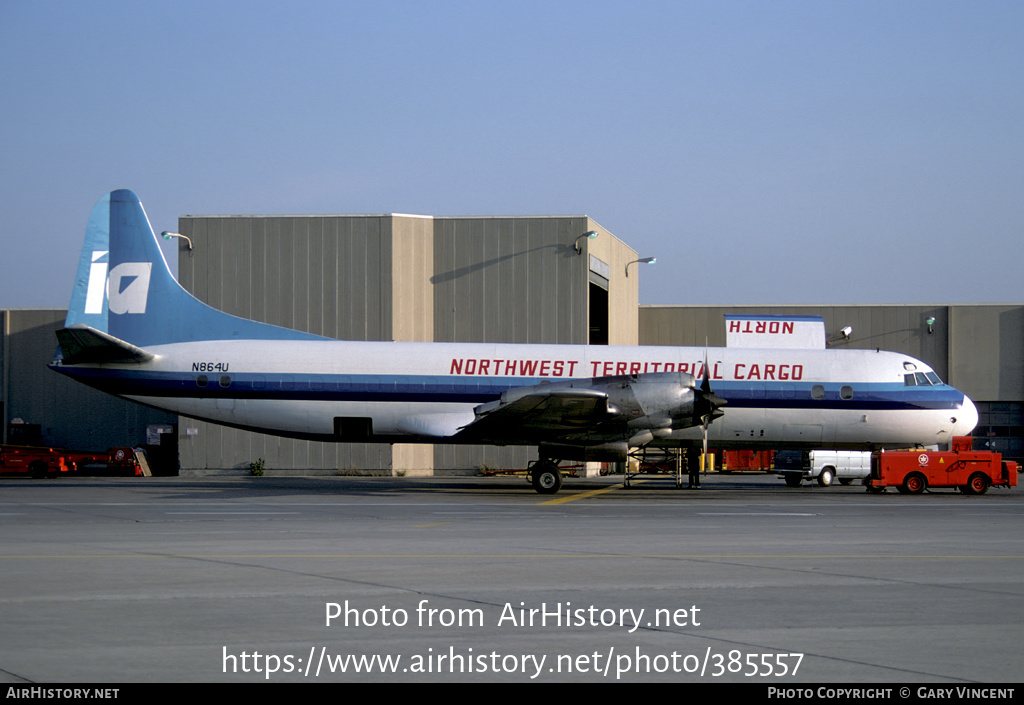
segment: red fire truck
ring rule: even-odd
[[[105,466],[108,471],[121,474],[142,475],[146,474],[143,467],[137,460],[134,448],[111,448],[106,451],[94,452],[40,447],[0,445],[0,473],[26,474],[36,478],[42,478],[62,473],[77,472],[88,466]]]
[[[951,451],[878,451],[873,454],[871,473],[865,482],[869,492],[884,492],[886,487],[896,487],[900,493],[919,494],[930,488],[956,488],[965,494],[984,494],[990,486],[1008,487],[1017,486],[1018,465],[1014,461],[1002,461],[1001,454],[987,451],[971,451],[971,437],[955,437]]]

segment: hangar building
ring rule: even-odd
[[[184,287],[211,305],[233,314],[331,337],[356,340],[636,344],[638,337],[638,289],[635,263],[632,278],[626,275],[626,264],[638,258],[635,252],[587,216],[513,217],[438,217],[391,214],[322,216],[184,216],[178,230],[192,242],[191,251],[184,242],[179,252],[179,279]],[[428,474],[437,469],[475,471],[481,467],[524,468],[536,451],[528,448],[407,444],[333,444],[277,438],[184,419],[178,433],[182,472],[203,472],[242,466],[261,456],[274,469],[371,470],[407,474]]]
[[[895,350],[921,359],[977,402],[982,421],[974,436],[1014,458],[1024,457],[1024,305],[748,306],[639,306],[637,282],[643,267],[635,251],[587,216],[446,217],[387,214],[319,216],[183,216],[179,223],[179,281],[198,298],[228,313],[340,339],[371,340],[651,345],[725,345],[724,313],[822,315],[830,335],[849,325],[854,333],[834,345]],[[259,457],[274,471],[325,472],[370,471],[400,474],[475,472],[483,467],[524,468],[536,449],[446,445],[325,443],[287,439],[251,433],[151,410],[96,392],[45,369],[56,347],[55,331],[62,326],[65,310],[0,310],[0,409],[5,441],[90,449],[121,445],[144,446],[164,459],[151,462],[155,469],[192,474],[243,471]]]

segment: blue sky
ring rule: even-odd
[[[658,264],[641,269],[642,304],[901,303],[1020,302],[1024,197],[1024,3],[943,1],[687,2],[530,1],[174,2],[0,0],[0,172],[2,176],[0,307],[66,307],[88,213],[99,196],[118,187],[137,191],[156,230],[176,229],[179,214],[259,213],[587,214]]]

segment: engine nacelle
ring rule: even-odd
[[[609,411],[625,417],[629,426],[636,429],[647,428],[659,429],[666,428],[680,429],[696,425],[700,421],[695,419],[695,402],[697,398],[697,381],[692,375],[680,372],[670,372],[626,376],[594,386],[608,395]]]

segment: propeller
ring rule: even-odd
[[[707,458],[708,448],[708,432],[710,423],[715,419],[724,415],[720,407],[726,405],[727,401],[718,396],[712,391],[710,379],[707,348],[706,347],[703,368],[702,380],[694,404],[694,419],[699,421],[702,427],[703,457]]]

